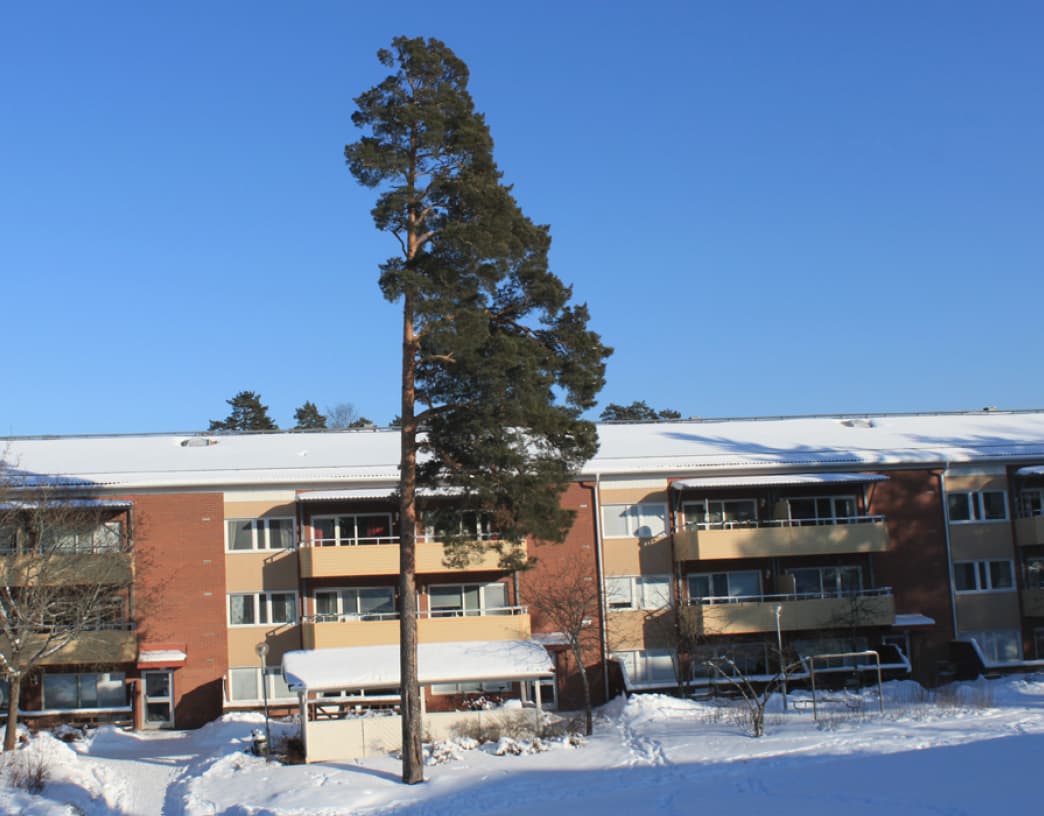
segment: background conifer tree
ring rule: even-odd
[[[232,409],[228,417],[224,420],[211,420],[208,430],[222,432],[270,430],[277,430],[277,426],[268,415],[268,407],[262,404],[260,395],[252,391],[240,391],[231,399],[226,401]]]
[[[325,429],[327,425],[326,417],[320,413],[316,405],[310,401],[306,401],[302,406],[296,409],[294,416],[296,424],[293,430],[310,430]]]
[[[440,40],[399,37],[377,56],[391,74],[357,98],[353,121],[366,135],[344,149],[349,170],[360,184],[381,190],[372,213],[377,229],[393,233],[402,252],[381,265],[380,286],[386,298],[403,306],[401,403],[400,552],[400,628],[404,782],[422,782],[421,711],[417,673],[415,546],[417,485],[444,484],[460,489],[459,508],[488,513],[500,535],[505,566],[519,553],[508,545],[529,535],[548,540],[562,539],[572,520],[558,500],[574,471],[597,451],[596,430],[580,413],[594,405],[610,351],[588,327],[587,306],[571,304],[571,290],[548,269],[549,229],[532,223],[519,208],[494,161],[492,139],[483,116],[476,112],[468,88],[468,67]],[[450,517],[436,521],[437,529],[459,529]],[[467,550],[459,547],[454,557],[467,558]],[[418,468],[418,452],[429,454]]]

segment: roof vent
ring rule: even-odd
[[[206,437],[193,437],[182,440],[179,445],[184,448],[206,447],[218,444],[218,440]]]
[[[869,418],[849,418],[841,421],[841,424],[850,428],[872,428],[876,426],[873,420]]]

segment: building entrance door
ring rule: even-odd
[[[169,728],[174,726],[173,695],[173,672],[169,670],[151,670],[143,672],[144,687],[145,721],[145,728]]]

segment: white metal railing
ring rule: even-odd
[[[721,530],[775,528],[817,526],[836,526],[883,523],[886,518],[882,515],[866,515],[862,516],[829,517],[798,519],[727,520],[703,522],[693,522],[685,525],[680,531],[693,530]]]
[[[399,612],[386,612],[384,613],[346,613],[342,614],[332,613],[322,613],[310,616],[301,617],[302,623],[336,623],[399,620]]]
[[[301,545],[307,547],[360,546],[399,545],[402,538],[398,535],[382,536],[326,538],[307,538],[302,540]],[[414,539],[418,543],[442,543],[446,541],[448,536],[420,534]],[[466,541],[499,541],[501,537],[497,534],[490,534],[466,535]]]
[[[514,616],[528,614],[528,606],[506,606],[502,607],[487,607],[483,609],[442,608],[418,611],[418,618],[450,618],[492,616]]]
[[[689,606],[704,605],[748,603],[767,603],[787,601],[821,600],[826,599],[855,599],[871,597],[888,597],[892,595],[892,587],[881,587],[876,588],[853,590],[838,590],[814,592],[755,595],[721,596],[706,596],[690,598]]]

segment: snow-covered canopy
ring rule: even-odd
[[[534,641],[470,641],[466,642],[428,643],[418,645],[418,672],[421,685],[488,680],[530,679],[553,676],[553,665],[550,657],[542,645]],[[282,670],[287,684],[293,691],[320,691],[398,687],[400,680],[399,645],[385,645],[292,651],[283,655]]]
[[[1044,476],[1044,466],[1031,466],[1021,468],[1016,471],[1018,476]]]
[[[800,473],[776,475],[766,474],[742,476],[708,477],[683,480],[672,482],[671,487],[678,489],[697,489],[778,485],[783,486],[831,483],[868,483],[888,480],[888,476],[877,474],[847,473]]]

